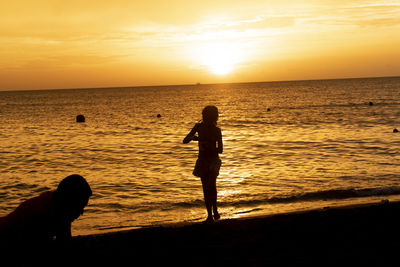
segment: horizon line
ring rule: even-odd
[[[0,92],[14,92],[37,91],[43,91],[66,90],[71,90],[104,89],[127,88],[139,88],[156,87],[189,86],[212,85],[235,84],[240,84],[263,83],[272,83],[291,82],[314,81],[342,80],[361,79],[368,79],[391,78],[400,78],[400,76],[393,76],[378,76],[358,77],[354,77],[326,78],[310,79],[278,80],[264,81],[242,82],[231,82],[209,83],[200,83],[200,82],[184,84],[176,84],[154,85],[145,85],[123,86],[118,86],[96,87],[84,87],[64,88],[34,89],[20,89],[12,90],[8,89],[2,90],[0,88]]]

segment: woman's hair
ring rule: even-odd
[[[70,194],[74,194],[72,195],[78,194],[82,195],[91,196],[92,194],[91,188],[87,182],[82,176],[74,174],[69,176],[62,180],[58,186],[57,191],[61,194],[66,194],[64,195]]]
[[[214,124],[216,125],[218,118],[218,109],[216,106],[210,105],[208,106],[207,106],[203,109],[202,114],[203,122],[206,124]]]
[[[58,205],[64,206],[66,205],[70,205],[73,203],[80,202],[88,199],[92,195],[92,191],[89,185],[85,179],[82,176],[74,174],[76,175],[71,175],[67,177],[60,182],[56,191],[55,192],[55,199]]]

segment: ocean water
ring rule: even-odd
[[[0,92],[0,216],[8,214],[23,200],[55,188],[62,179],[71,174],[80,174],[87,179],[94,193],[84,214],[73,225],[73,235],[97,233],[166,223],[203,221],[206,216],[200,180],[192,175],[197,153],[197,143],[182,144],[182,140],[200,118],[202,107],[215,104],[220,110],[219,126],[222,130],[224,145],[221,171],[217,181],[219,206],[223,218],[233,218],[252,215],[278,213],[320,207],[398,199],[400,195],[400,133],[393,133],[394,128],[400,129],[400,78],[389,78],[253,83],[122,88]],[[75,117],[79,114],[85,115],[86,123],[75,123]]]

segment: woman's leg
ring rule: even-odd
[[[204,196],[205,203],[207,211],[208,217],[207,216],[207,221],[213,220],[212,213],[212,195],[210,191],[210,181],[209,177],[205,176],[203,177],[201,177],[202,184]]]
[[[217,176],[214,175],[210,177],[210,185],[211,203],[214,215],[214,219],[218,220],[220,217],[219,212],[218,214],[217,201],[217,193],[216,182]]]

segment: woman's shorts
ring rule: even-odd
[[[218,157],[216,158],[201,158],[197,159],[194,170],[193,171],[193,175],[199,177],[203,177],[207,176],[212,175],[218,176],[221,165],[221,161]]]

